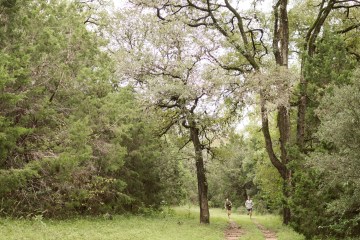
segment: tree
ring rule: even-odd
[[[305,24],[298,21],[295,16],[294,23],[300,31],[301,40],[299,43],[299,48],[302,54],[301,65],[301,72],[299,89],[299,93],[297,125],[297,144],[302,151],[306,152],[307,139],[311,138],[306,131],[307,121],[306,123],[307,109],[307,105],[311,96],[308,96],[308,84],[315,80],[312,77],[312,71],[307,67],[314,62],[313,59],[317,53],[317,47],[327,35],[320,32],[326,28],[335,34],[342,34],[347,33],[359,27],[357,22],[354,22],[352,16],[356,16],[359,6],[357,1],[334,1],[318,1],[319,3],[316,8],[307,8],[303,5],[307,5],[311,2],[306,1],[295,7],[294,12],[298,11],[300,6],[303,12],[304,6],[310,14],[307,18],[301,18],[301,20],[307,24],[307,28],[301,28]],[[328,24],[333,21],[337,21],[337,24],[332,25]],[[346,47],[351,51],[352,46]],[[345,15],[340,11],[345,10]]]
[[[163,4],[160,2],[156,2],[149,4],[139,1],[137,3],[156,8],[158,17],[164,20],[171,19],[177,15],[182,15],[186,24],[192,27],[197,27],[204,26],[217,31],[229,44],[232,51],[237,52],[236,56],[241,59],[230,65],[222,63],[217,60],[223,68],[239,72],[244,75],[252,71],[260,72],[262,59],[267,53],[267,47],[263,40],[264,33],[264,29],[258,28],[259,22],[256,18],[249,18],[239,11],[227,0],[223,4],[209,1],[204,2],[195,1],[185,1],[180,3],[170,2]],[[266,148],[271,161],[277,169],[286,183],[286,185],[290,185],[291,174],[289,169],[286,166],[289,160],[286,149],[290,136],[290,129],[288,103],[278,106],[278,122],[280,137],[281,160],[278,159],[273,149],[268,120],[268,112],[266,106],[266,96],[264,87],[260,87],[261,106],[262,118],[262,128],[265,139]],[[273,49],[276,64],[281,67],[288,67],[288,54],[289,34],[287,12],[287,1],[278,1],[274,8],[274,12]],[[288,223],[290,216],[290,209],[284,204],[284,222]],[[283,189],[285,197],[289,196],[288,186]],[[252,24],[253,19],[256,23]],[[241,66],[238,62],[242,62]]]
[[[320,173],[317,169],[310,169],[306,163],[305,156],[314,151],[319,151],[323,146],[316,133],[321,121],[316,113],[323,96],[331,90],[333,85],[340,86],[349,83],[353,70],[356,65],[356,56],[353,52],[354,42],[358,42],[358,38],[354,35],[356,31],[356,20],[354,19],[359,9],[354,5],[350,5],[349,1],[347,7],[338,3],[331,11],[324,22],[318,35],[316,35],[312,51],[303,52],[301,75],[302,78],[306,78],[306,98],[301,99],[306,103],[306,111],[304,117],[305,121],[303,125],[305,128],[302,144],[297,140],[297,149],[292,150],[293,157],[298,159],[293,166],[294,169],[306,169],[306,171],[297,171],[293,176],[293,180],[296,184],[292,198],[291,203],[293,213],[293,225],[297,231],[303,232],[306,236],[311,237],[316,234],[323,235],[329,234],[330,230],[327,226],[332,225],[332,215],[326,212],[327,204],[339,195],[338,186],[330,184],[326,178],[324,178],[324,173]],[[318,10],[307,7],[308,2],[303,2],[293,8],[290,13],[292,21],[292,28],[300,29],[304,29],[304,32],[298,35],[293,35],[293,39],[298,44],[299,50],[304,43],[305,35],[311,38],[309,33],[315,29],[307,29],[302,27],[314,21],[317,17],[312,12]],[[301,96],[301,86],[294,94]],[[301,101],[299,101],[298,114],[301,112]],[[297,124],[297,131],[301,124]],[[319,206],[314,209],[314,205]],[[325,7],[322,5],[323,12]],[[299,115],[297,121],[300,121]],[[302,138],[298,136],[298,140]],[[304,9],[306,13],[304,16]],[[346,29],[350,31],[343,31]]]
[[[360,135],[358,127],[360,114],[358,105],[360,100],[359,93],[359,71],[357,70],[354,74],[350,83],[339,87],[335,87],[326,94],[321,101],[320,106],[317,112],[321,122],[317,135],[322,143],[322,147],[310,155],[311,156],[310,163],[319,173],[323,175],[323,188],[318,190],[320,194],[328,194],[332,192],[328,203],[325,208],[325,214],[329,218],[319,224],[325,227],[325,234],[330,233],[339,237],[352,236],[357,236],[359,233],[359,205],[357,200],[359,197],[360,181],[358,172],[359,166],[359,152],[358,147],[360,139]]]
[[[163,181],[170,166],[181,175],[180,167],[175,162],[172,146],[163,144],[154,134],[156,123],[153,116],[145,115],[132,88],[118,85],[114,74],[114,64],[108,52],[104,51],[107,41],[101,38],[97,28],[85,21],[89,15],[97,13],[93,10],[87,11],[80,3],[64,1],[31,0],[27,1],[1,2],[2,16],[0,20],[3,26],[0,31],[1,37],[0,84],[1,97],[0,122],[0,175],[1,214],[15,216],[31,216],[39,214],[49,217],[61,217],[80,214],[102,214],[108,212],[120,213],[126,211],[138,212],[149,207],[159,208],[165,198],[175,202],[174,197],[167,193],[175,185],[181,187],[181,180]]]
[[[289,38],[290,34],[288,12],[288,0],[282,0],[276,1],[273,7],[272,17],[272,27],[267,26],[265,21],[261,21],[260,14],[256,11],[256,0],[254,5],[255,11],[242,11],[234,3],[227,0],[221,1],[194,1],[188,0],[180,1],[151,1],[133,0],[135,4],[154,8],[158,17],[164,21],[181,21],[189,26],[197,28],[205,28],[212,32],[216,32],[225,40],[231,52],[236,53],[237,59],[228,64],[218,61],[221,66],[225,69],[238,71],[245,76],[250,72],[263,73],[263,63],[264,57],[269,55],[268,48],[272,47],[273,61],[279,68],[288,68],[289,46]],[[267,107],[268,97],[266,95],[267,87],[264,83],[259,88],[262,122],[262,128],[267,152],[271,162],[281,175],[284,181],[284,188],[283,192],[285,200],[283,209],[284,223],[288,223],[290,219],[290,210],[287,201],[291,194],[292,185],[291,180],[292,171],[288,166],[292,159],[288,148],[291,143],[290,106],[290,96],[277,106],[277,125],[279,133],[279,154],[274,149],[274,142],[270,132],[268,111]],[[305,36],[305,47],[301,49],[305,55],[311,57],[314,52],[317,39],[326,19],[333,10],[345,9],[349,10],[358,6],[357,1],[334,1],[320,1],[317,17],[309,23],[307,32]],[[306,78],[302,72],[300,83],[300,92],[297,122],[297,144],[303,152],[305,125],[306,103]],[[286,88],[289,79],[285,78],[281,84]],[[266,41],[272,42],[271,47]],[[354,29],[357,25],[354,26],[347,29]],[[272,34],[269,34],[271,28]]]
[[[163,121],[159,131],[160,136],[165,135],[171,129],[177,129],[177,134],[184,135],[184,142],[182,148],[189,143],[193,143],[197,178],[201,223],[209,223],[208,194],[208,188],[203,151],[208,148],[215,137],[213,128],[218,130],[218,123],[221,112],[220,107],[222,86],[232,80],[231,76],[215,77],[223,74],[222,69],[214,68],[206,54],[206,50],[195,36],[194,30],[177,23],[158,23],[156,19],[146,13],[141,16],[134,17],[134,12],[129,11],[133,17],[126,26],[118,32],[113,34],[119,45],[120,59],[126,58],[129,62],[121,72],[142,85],[141,91],[144,91],[144,99],[149,107],[154,109],[162,117]],[[119,19],[127,19],[123,15]],[[189,42],[198,43],[189,45]]]

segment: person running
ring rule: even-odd
[[[228,218],[230,219],[232,204],[232,202],[227,198],[225,202],[225,209],[227,210]]]
[[[254,205],[252,199],[251,201],[250,196],[248,196],[248,198],[245,202],[245,206],[248,212],[247,211],[247,215],[250,215],[250,219],[252,217],[252,213],[253,205]]]

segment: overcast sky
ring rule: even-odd
[[[275,0],[259,0],[258,3],[257,8],[260,9],[261,9],[266,12],[270,12],[272,9],[272,5],[274,1]],[[232,2],[240,2],[238,5],[239,7],[243,9],[247,9],[252,7],[251,4],[254,1],[252,0],[240,0]],[[112,0],[117,8],[120,8],[126,4],[127,0]]]

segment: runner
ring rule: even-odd
[[[227,198],[225,202],[225,209],[227,210],[228,218],[230,219],[232,204],[232,202]]]
[[[252,217],[252,213],[253,205],[254,205],[252,199],[251,201],[250,196],[248,196],[248,198],[245,203],[245,206],[248,212],[247,215],[250,215],[250,219]]]

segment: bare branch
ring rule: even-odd
[[[184,145],[180,147],[179,150],[180,151],[193,140],[190,138],[184,143],[186,144],[182,144]]]
[[[176,124],[178,120],[178,113],[175,113],[171,118],[170,122],[166,125],[158,135],[160,136],[160,137],[164,135],[170,130],[173,125],[174,127],[174,124]]]
[[[194,4],[192,1],[188,0],[187,1],[187,2],[189,5],[190,6],[194,8],[204,12],[208,12],[208,9],[206,8],[201,7]]]
[[[190,113],[193,113],[197,106],[199,100],[203,95],[204,97],[204,93],[203,92],[200,96],[195,98],[194,103],[190,110]]]
[[[248,45],[249,42],[246,35],[243,25],[242,19],[240,15],[229,2],[228,0],[225,0],[226,7],[233,13],[236,18],[238,23],[238,27],[241,34],[242,39],[245,45]]]
[[[207,53],[211,58],[211,59],[215,61],[220,67],[226,70],[239,71],[237,72],[243,73],[245,72],[244,69],[241,68],[237,66],[234,66],[226,65],[222,63],[214,56],[209,52]]]
[[[308,50],[308,54],[311,56],[313,53],[315,49],[315,42],[318,35],[326,19],[333,8],[335,2],[334,0],[330,0],[327,6],[325,7],[324,7],[326,0],[322,0],[322,1],[319,13],[317,18],[314,23],[310,28],[307,34],[305,39],[306,41],[306,49]]]
[[[181,79],[181,76],[180,76],[170,73],[165,72],[165,70],[164,68],[164,72],[149,72],[150,75],[157,76],[169,76],[176,79]]]
[[[336,33],[337,33],[341,34],[346,33],[352,30],[360,27],[360,23],[356,23],[358,24],[355,24],[346,28],[342,30],[337,31]]]
[[[165,18],[161,16],[161,9],[160,8],[156,8],[157,17],[162,20],[165,21],[167,20]]]

